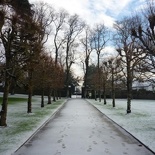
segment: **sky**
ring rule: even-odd
[[[130,15],[138,10],[140,10],[145,2],[145,0],[43,0],[42,1],[50,4],[55,8],[63,8],[67,10],[70,14],[77,14],[89,24],[93,26],[96,23],[100,23],[104,22],[105,25],[112,28],[114,21],[118,20],[124,16],[126,16]],[[39,0],[29,0],[30,3],[38,2],[42,0]]]
[[[57,10],[62,9],[62,8],[68,11],[71,15],[76,13],[77,14],[91,27],[98,23],[103,23],[108,27],[111,29],[112,28],[115,21],[119,20],[125,16],[129,16],[137,12],[142,9],[144,4],[145,4],[146,0],[29,0],[30,3],[40,2],[41,1],[47,3],[51,5]],[[73,70],[77,70],[77,68],[79,68],[76,76],[78,76],[78,75],[82,76],[83,72],[80,66],[75,65]],[[114,48],[111,46],[107,46],[104,51],[108,51],[110,53],[114,53]]]

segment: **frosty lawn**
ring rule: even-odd
[[[49,118],[56,110],[59,107],[63,104],[65,100],[60,100],[56,102],[52,105],[47,105],[47,98],[45,98],[45,107],[40,109],[41,100],[40,96],[33,96],[32,111],[31,115],[26,113],[27,109],[27,100],[24,99],[28,97],[24,95],[13,96],[20,99],[18,99],[18,102],[15,98],[15,103],[13,100],[8,106],[8,116],[7,121],[8,127],[4,128],[0,127],[0,155],[8,155],[15,151],[19,146],[27,140],[43,123],[49,119]],[[87,100],[90,102],[101,111],[137,138],[147,146],[155,152],[155,100],[132,100],[132,107],[131,109],[133,113],[126,115],[126,100],[122,99],[117,99],[115,108],[112,107],[112,100],[108,99],[107,101],[107,105],[103,105],[105,103],[92,100]]]
[[[121,126],[129,132],[138,139],[144,144],[148,147],[155,152],[155,101],[153,100],[132,100],[131,106],[131,110],[132,110],[131,114],[126,114],[126,108],[127,104],[125,103],[128,102],[124,99],[116,99],[116,106],[114,109],[112,106],[112,100],[110,99],[107,100],[107,105],[103,105],[105,104],[102,102],[91,100],[87,100],[92,104],[98,109],[106,115],[111,119]]]
[[[63,104],[65,100],[63,99],[53,103],[52,105],[47,105],[47,98],[45,98],[45,107],[43,108],[39,107],[41,106],[41,100],[40,96],[35,96],[33,97],[32,108],[32,112],[31,114],[27,114],[27,96],[25,95],[13,95],[15,96],[10,96],[8,108],[8,114],[7,121],[8,127],[4,128],[0,126],[0,154],[3,155],[8,155],[15,151],[19,146],[27,140],[27,138],[31,136],[36,130],[38,128],[46,121],[47,121],[52,114]]]

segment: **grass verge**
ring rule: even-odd
[[[8,100],[8,104],[15,104],[21,102],[27,102],[27,98],[21,98],[13,97],[9,97]],[[2,103],[3,98],[1,96],[0,99],[0,103]]]
[[[23,143],[36,131],[36,129],[40,127],[48,118],[52,116],[52,115],[65,101],[65,99],[58,100],[57,102],[53,102],[52,104],[45,104],[45,108],[41,108],[41,101],[40,97],[33,97],[32,108],[32,113],[28,114],[27,112],[26,114],[27,108],[27,96],[21,98],[17,96],[18,97],[9,97],[8,114],[7,118],[7,122],[8,126],[4,128],[5,127],[0,127],[0,154],[3,155],[7,155],[12,153]],[[45,103],[47,103],[47,99],[45,96]]]

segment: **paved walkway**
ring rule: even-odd
[[[130,135],[111,121],[104,115],[97,110],[91,105],[84,100],[80,99],[70,99],[61,110],[57,113],[55,117],[48,122],[39,132],[22,147],[13,155],[152,155],[154,154],[147,149],[140,143]]]

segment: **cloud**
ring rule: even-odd
[[[138,4],[144,2],[144,0],[102,0],[45,0],[43,1],[51,4],[56,8],[63,8],[67,10],[70,14],[77,14],[83,19],[90,25],[94,25],[96,23],[105,22],[105,25],[109,27],[112,27],[115,20],[124,15],[131,13],[131,9],[135,9],[136,5],[138,8]],[[39,0],[28,0],[31,2],[37,2],[41,0]]]

